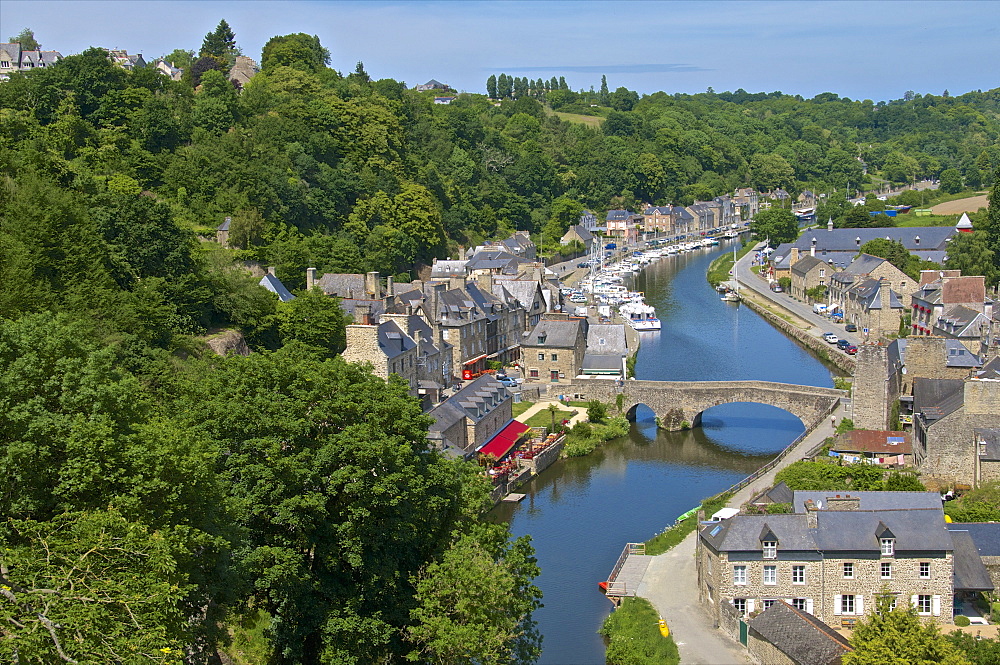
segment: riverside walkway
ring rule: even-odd
[[[679,544],[663,554],[650,557],[636,595],[648,599],[667,623],[678,646],[682,663],[696,665],[730,665],[750,662],[745,649],[714,626],[713,620],[698,599],[695,545],[698,534],[695,530]],[[727,505],[737,508],[758,493],[773,484],[775,474],[793,462],[800,459],[834,433],[834,429],[829,419],[825,418],[810,432],[791,447],[778,463],[735,493]],[[833,413],[839,420],[842,415],[842,406]]]

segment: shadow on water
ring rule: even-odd
[[[647,540],[703,499],[731,487],[766,462],[804,430],[797,417],[770,406],[752,403],[718,405],[703,412],[701,426],[685,432],[658,432],[652,412],[640,406],[629,436],[607,443],[590,456],[560,460],[521,490],[527,497],[519,504],[500,504],[489,517],[509,522],[514,535],[530,534],[542,572],[535,582],[544,592],[544,606],[534,615],[544,636],[542,665],[603,665],[605,648],[597,631],[612,606],[596,587],[607,576],[626,543]],[[732,251],[724,247],[714,252],[694,253],[661,260],[638,277],[636,286],[656,308],[664,329],[658,334],[643,334],[637,366],[639,378],[667,380],[721,380],[756,379],[831,387],[831,374],[815,358],[780,334],[750,310],[722,303],[704,278],[708,263],[722,251]]]

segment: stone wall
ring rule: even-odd
[[[852,387],[852,417],[855,428],[862,430],[892,430],[889,421],[891,405],[899,396],[891,389],[895,383],[889,379],[888,347],[880,345],[863,344],[858,349]]]
[[[987,474],[995,473],[996,465],[988,463],[981,467],[973,429],[978,428],[1000,427],[1000,380],[970,380],[965,382],[965,405],[945,417],[931,423],[925,431],[921,421],[916,424],[926,443],[926,458],[921,461],[919,469],[926,480],[938,487],[953,486],[957,484],[975,486],[987,480],[991,475],[983,476],[983,470]]]
[[[945,365],[947,357],[946,339],[941,337],[919,336],[908,336],[905,355],[907,380],[911,385],[914,378],[943,379],[965,379],[969,374],[969,369],[949,367]]]
[[[579,370],[576,350],[568,348],[558,348],[539,346],[522,345],[522,356],[521,361],[525,368],[526,378],[542,383],[557,383],[564,384],[572,382],[575,378]],[[561,378],[556,382],[551,380],[551,371],[558,371]],[[537,371],[537,377],[532,376],[532,371]]]
[[[749,627],[747,638],[747,649],[750,656],[754,661],[763,665],[801,665],[787,656],[786,654],[769,642],[753,629]]]

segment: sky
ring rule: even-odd
[[[361,61],[372,78],[395,78],[413,86],[433,78],[462,91],[484,93],[487,76],[502,73],[536,79],[564,76],[572,90],[598,88],[604,74],[612,91],[621,85],[644,95],[659,91],[689,93],[743,89],[752,92],[780,91],[809,98],[824,91],[855,99],[888,100],[901,98],[905,92],[957,94],[1000,87],[1000,0],[879,1],[875,2],[786,0],[727,2],[500,1],[373,1],[287,0],[283,1],[155,0],[0,0],[0,36],[5,39],[30,26],[42,47],[70,55],[91,46],[125,49],[151,60],[179,48],[198,51],[204,36],[224,18],[230,25],[244,54],[257,59],[269,37],[300,32],[316,35],[331,53],[331,66],[347,74]]]

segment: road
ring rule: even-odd
[[[835,324],[828,319],[814,312],[810,306],[794,299],[787,293],[775,293],[771,291],[767,282],[751,270],[753,252],[749,252],[736,263],[736,276],[742,288],[749,288],[760,297],[790,312],[811,326],[809,332],[821,339],[823,332],[832,332],[840,338],[846,339],[856,346],[861,344],[864,338],[862,334],[845,332],[843,324]],[[831,352],[844,353],[840,349],[832,348]]]

